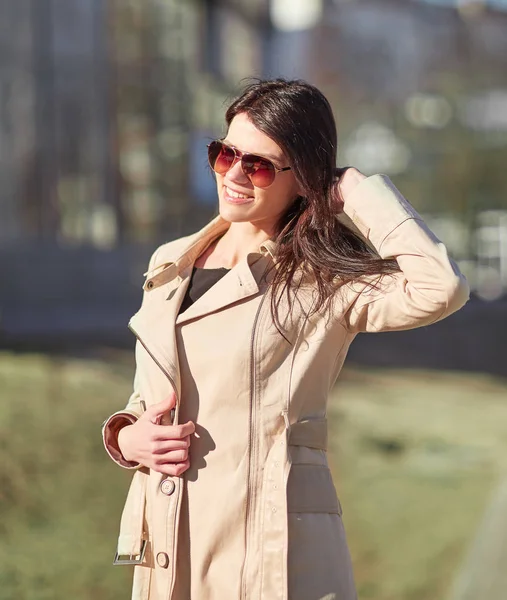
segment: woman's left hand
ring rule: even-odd
[[[338,206],[339,212],[342,212],[344,203],[346,202],[346,198],[359,183],[367,177],[357,169],[353,167],[337,167],[335,170],[335,177],[334,190],[335,196]]]

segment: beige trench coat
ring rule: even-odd
[[[122,517],[118,544],[119,562],[135,563],[133,600],[354,600],[356,594],[339,504],[326,459],[326,406],[328,394],[340,372],[350,344],[357,332],[393,331],[429,325],[459,309],[468,299],[468,285],[444,247],[385,175],[374,175],[363,180],[346,200],[342,219],[352,228],[357,228],[384,258],[397,257],[402,273],[385,277],[376,290],[365,281],[345,285],[336,293],[329,318],[322,313],[307,317],[313,296],[311,283],[300,288],[293,318],[285,320],[289,342],[282,338],[271,321],[268,283],[277,249],[271,240],[249,255],[183,313],[177,315],[197,256],[229,226],[220,216],[196,234],[161,246],[151,258],[141,307],[128,324],[137,338],[135,387],[126,408],[107,419],[103,428],[104,444],[112,459],[126,468],[136,469]],[[165,399],[174,390],[178,400],[174,422],[196,421],[196,434],[191,441],[191,468],[181,477],[171,478],[124,460],[117,446],[117,430],[138,418],[146,406]]]

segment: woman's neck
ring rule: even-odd
[[[219,238],[210,245],[204,253],[200,255],[196,261],[195,266],[211,268],[222,267],[231,268],[245,258],[249,253],[258,251],[261,244],[272,237],[271,232],[255,226],[250,223],[231,223],[229,229]]]

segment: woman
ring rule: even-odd
[[[141,308],[129,323],[137,339],[135,388],[127,406],[104,423],[104,443],[113,460],[124,467],[136,470],[122,518],[116,563],[135,564],[133,598],[155,600],[352,600],[356,595],[340,508],[326,460],[326,402],[355,334],[362,331],[393,331],[431,324],[459,309],[468,300],[468,286],[444,247],[385,175],[366,177],[354,168],[335,169],[337,138],[333,114],[327,101],[317,89],[302,81],[273,80],[251,84],[226,112],[227,137],[209,144],[209,161],[216,174],[220,215],[196,234],[161,246],[151,257]]]

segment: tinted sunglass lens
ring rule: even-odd
[[[276,173],[273,164],[264,158],[253,155],[244,155],[242,159],[242,165],[244,173],[250,178],[254,186],[262,188],[267,187],[273,183]]]
[[[274,166],[270,161],[262,157],[252,154],[244,154],[238,153],[241,158],[241,166],[243,171],[250,179],[254,186],[262,188],[270,186],[274,181],[276,174]],[[219,140],[215,140],[208,145],[208,158],[211,168],[217,173],[221,175],[225,174],[234,164],[236,160],[236,154],[233,148],[228,146]]]
[[[208,157],[210,165],[217,173],[222,174],[228,171],[234,162],[235,157],[233,149],[218,141],[213,141],[208,147]]]
[[[210,166],[214,169],[215,162],[217,157],[220,152],[220,145],[218,142],[214,141],[208,145],[208,159]]]

